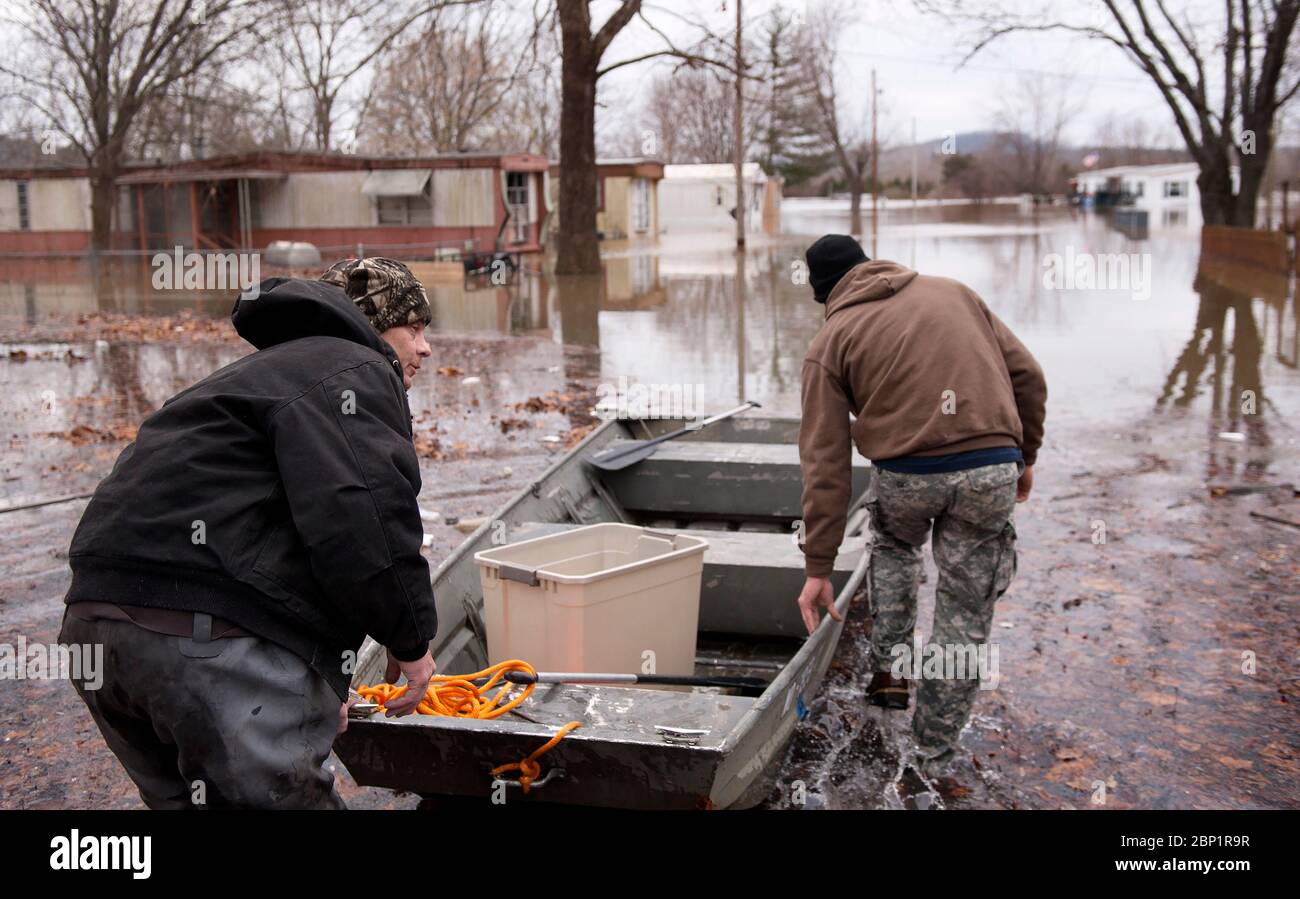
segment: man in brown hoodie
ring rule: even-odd
[[[825,304],[825,321],[803,361],[800,447],[806,583],[798,601],[810,634],[817,625],[819,604],[837,618],[829,576],[845,530],[851,491],[851,455],[854,447],[874,464],[870,509],[873,535],[869,583],[873,618],[870,702],[904,710],[909,700],[909,676],[922,675],[913,727],[922,772],[938,775],[950,760],[971,711],[981,673],[987,678],[988,640],[995,600],[1008,588],[1016,568],[1013,505],[1029,498],[1036,455],[1042,441],[1047,387],[1041,369],[1027,349],[970,288],[950,279],[921,275],[894,262],[869,260],[852,237],[828,234],[810,246],[806,257],[815,300]],[[923,543],[930,537],[939,573],[931,644],[915,659],[912,645]]]

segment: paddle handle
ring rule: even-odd
[[[523,685],[535,683],[543,684],[552,683],[635,684],[638,678],[636,674],[614,673],[567,672],[546,672],[533,675],[520,671],[507,671],[504,676],[506,680],[512,683]]]
[[[760,408],[761,404],[755,401],[748,401],[732,409],[717,414],[702,421],[693,423],[677,430],[645,442],[644,446],[656,445],[683,435],[697,431],[707,426],[753,408]]]
[[[683,430],[683,432],[698,430],[714,423],[745,411],[751,408],[758,408],[762,405],[755,401],[746,401],[746,402],[728,411],[722,412],[708,418],[703,421],[686,426]]]
[[[724,676],[703,676],[641,675],[621,673],[563,672],[543,672],[533,675],[520,671],[508,671],[504,676],[507,681],[518,685],[537,684],[647,684],[708,686],[742,688],[764,690],[769,683],[761,678]]]
[[[735,408],[663,435],[643,441],[635,441],[622,447],[607,450],[588,457],[588,461],[597,467],[607,470],[617,470],[640,461],[652,454],[654,447],[681,436],[698,431],[711,424],[752,408],[759,408],[761,404],[755,401],[749,401]]]

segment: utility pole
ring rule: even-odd
[[[736,242],[737,250],[744,250],[746,242],[745,217],[745,197],[743,175],[744,142],[743,137],[743,73],[744,69],[742,39],[742,0],[735,0],[735,65],[734,136],[735,200]]]
[[[871,73],[871,154],[872,158],[871,167],[872,225],[872,250],[871,255],[873,259],[877,257],[878,212],[877,208],[878,198],[877,182],[878,178],[877,106],[876,70],[873,66]]]
[[[917,157],[916,119],[914,115],[912,119],[911,176],[911,191],[912,203],[914,218],[917,205],[918,197],[917,178],[918,174]]]
[[[911,222],[913,226],[912,237],[911,268],[916,269],[916,254],[917,240],[915,227],[917,220],[918,190],[917,183],[918,172],[917,155],[916,116],[912,117],[911,164],[911,185],[912,209]]]

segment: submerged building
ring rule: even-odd
[[[160,164],[132,163],[118,179],[118,200],[113,213],[112,251],[147,254],[181,247],[198,251],[261,250],[276,240],[314,243],[325,256],[353,254],[360,246],[366,254],[433,257],[442,252],[538,252],[542,245],[542,223],[546,215],[547,159],[533,154],[473,153],[410,157],[265,151]],[[0,253],[31,255],[82,255],[91,247],[90,185],[85,168],[0,169]]]
[[[660,231],[660,186],[666,168],[663,163],[651,157],[598,158],[596,184],[597,230],[602,240],[630,241],[637,242],[654,239]],[[558,198],[561,168],[559,161],[552,161],[550,167],[553,196]]]
[[[1198,184],[1199,166],[1193,162],[1119,166],[1080,172],[1072,180],[1073,200],[1085,208],[1129,207],[1146,212],[1152,227],[1181,226],[1200,226],[1200,198]],[[1233,170],[1234,190],[1238,174],[1235,166]]]
[[[734,164],[673,164],[664,167],[664,180],[660,187],[660,214],[663,232],[668,233],[735,229],[736,181]],[[746,232],[776,234],[780,229],[780,209],[783,185],[780,177],[769,177],[757,162],[748,162],[742,166],[746,211]]]

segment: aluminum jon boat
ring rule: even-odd
[[[687,424],[680,420],[608,420],[499,510],[449,556],[432,578],[441,629],[431,646],[439,674],[473,673],[488,666],[477,551],[582,525],[618,521],[703,536],[708,540],[701,591],[695,675],[760,677],[771,682],[758,697],[715,687],[648,689],[634,686],[543,684],[514,712],[489,720],[414,715],[392,719],[379,715],[352,721],[334,748],[357,783],[436,797],[501,795],[502,787],[490,770],[533,753],[571,719],[583,723],[538,760],[543,771],[525,798],[515,781],[505,780],[507,800],[640,809],[753,807],[771,792],[781,757],[799,721],[805,718],[838,643],[842,625],[824,614],[818,630],[808,638],[795,602],[803,581],[803,556],[795,542],[801,491],[796,419],[738,417],[663,444],[652,457],[618,472],[600,472],[582,458],[627,440],[656,437]],[[868,462],[855,454],[849,524],[832,579],[840,613],[865,584]],[[384,651],[368,639],[361,652],[352,685],[383,681]]]

